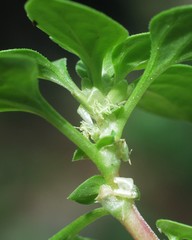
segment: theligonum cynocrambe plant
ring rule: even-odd
[[[101,204],[101,208],[96,209],[80,217],[52,237],[51,240],[84,240],[88,239],[79,236],[79,232],[85,227],[97,219],[105,215],[110,214],[123,224],[135,240],[153,240],[158,238],[141,216],[136,207],[135,202],[139,197],[139,191],[132,178],[123,178],[118,175],[122,160],[129,163],[129,150],[126,142],[121,136],[126,123],[133,110],[138,106],[148,111],[164,116],[188,121],[192,121],[192,67],[189,63],[192,59],[192,5],[182,6],[165,11],[154,17],[149,24],[149,32],[130,36],[124,27],[102,13],[88,7],[69,0],[29,0],[25,6],[28,17],[36,26],[49,35],[51,39],[61,47],[79,57],[76,67],[76,71],[81,80],[81,89],[76,85],[69,75],[65,58],[52,62],[37,52],[29,49],[18,49],[4,50],[0,52],[0,111],[20,111],[29,112],[41,116],[53,125],[73,142],[78,147],[73,157],[74,161],[89,158],[98,168],[99,174],[88,179],[69,195],[69,199],[84,204],[93,204],[97,202]],[[44,98],[41,94],[38,87],[38,78],[51,81],[67,89],[79,104],[78,112],[82,119],[78,128],[72,125],[59,114]],[[157,227],[166,234],[169,239],[186,240],[192,240],[192,227],[167,220],[157,220]],[[128,84],[129,74],[137,70],[144,70],[141,75]]]

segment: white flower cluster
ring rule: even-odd
[[[118,188],[114,189],[108,185],[105,184],[100,187],[100,191],[98,197],[97,196],[98,201],[102,200],[106,198],[114,196],[116,197],[120,197],[128,199],[135,199],[139,197],[139,193],[137,188],[134,183],[133,179],[131,178],[115,177],[114,179],[114,183],[117,184]]]

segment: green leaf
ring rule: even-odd
[[[106,146],[109,145],[113,144],[115,140],[115,136],[113,135],[108,135],[110,136],[106,136],[102,138],[97,141],[96,146],[98,149],[102,149],[101,148]]]
[[[81,184],[69,195],[68,199],[75,201],[82,204],[89,204],[94,203],[97,196],[98,195],[100,186],[104,184],[105,182],[105,181],[103,177],[99,175],[97,175],[88,179]]]
[[[54,126],[74,143],[97,165],[98,160],[101,156],[98,151],[96,147],[72,125],[62,117],[59,113],[55,111],[41,95],[38,86],[38,67],[35,61],[28,57],[15,56],[10,57],[0,56],[0,112],[11,111],[19,111],[30,112],[38,115],[44,118]],[[98,169],[102,166],[98,164]]]
[[[141,99],[146,91],[155,80],[163,73],[169,68],[173,65],[185,61],[190,60],[192,57],[192,5],[186,5],[188,6],[177,7],[163,12],[159,14],[152,19],[149,27],[151,40],[151,53],[150,58],[143,74],[137,83],[128,100],[124,106],[124,112],[122,112],[120,117],[124,120],[121,123],[121,128],[124,127],[126,122],[130,115]],[[183,100],[180,98],[181,102]],[[189,110],[186,111],[189,113]]]
[[[145,110],[159,115],[176,119],[191,121],[192,123],[192,67],[187,65],[183,65],[179,64],[180,65],[175,65],[170,68],[164,73],[157,78],[151,85],[146,92],[140,102],[138,106]]]
[[[63,58],[52,62],[52,67],[53,71],[55,69],[56,74],[57,72],[57,79],[55,81],[51,79],[49,79],[58,84],[59,84],[67,89],[72,93],[79,90],[71,78],[67,69],[67,59],[65,58]]]
[[[122,80],[120,81],[115,84],[114,85],[109,92],[107,96],[110,101],[114,104],[119,104],[119,105],[123,103],[128,99],[129,93],[128,88],[128,84],[127,80]]]
[[[66,65],[66,59],[62,59],[58,61],[56,61],[52,63],[45,57],[39,53],[35,51],[28,49],[9,49],[11,50],[6,50],[0,51],[0,57],[10,57],[19,56],[22,58],[28,57],[34,60],[36,63],[38,67],[38,78],[43,78],[41,79],[49,80],[57,84],[58,84],[67,89],[71,92],[73,92],[76,88],[75,84],[72,81],[68,73]]]
[[[75,67],[76,71],[80,78],[88,78],[88,72],[86,67],[84,63],[80,60],[79,60],[76,65]]]
[[[128,37],[128,38],[117,46],[114,50],[112,54],[112,60],[114,65],[116,81],[121,80],[125,78],[127,74],[134,70],[136,70],[144,68],[150,56],[150,51],[151,45],[150,34],[148,33],[141,33],[143,34],[139,34]]]
[[[190,226],[180,223],[168,220],[161,219],[156,222],[156,224],[157,226],[160,231],[161,232],[162,232],[171,240],[191,240],[192,238],[192,226]]]
[[[148,67],[153,72],[151,75],[152,78],[159,74],[163,72],[169,67],[173,64],[192,59],[192,30],[191,32],[192,26],[192,5],[185,5],[187,6],[178,7],[165,11],[159,14],[152,19],[150,25],[150,32],[152,45],[151,56],[150,61]]]
[[[102,65],[104,57],[120,42],[127,38],[128,32],[119,24],[105,15],[93,9],[75,2],[63,0],[29,0],[25,6],[28,16],[31,20],[36,22],[38,27],[49,35],[50,35],[51,39],[57,43],[63,48],[77,55],[84,63],[88,69],[89,77],[96,87],[100,88],[101,82]]]
[[[35,113],[40,115],[41,109],[41,105],[44,101],[40,94],[38,87],[38,82],[37,78],[38,74],[38,69],[36,64],[31,58],[27,57],[13,56],[15,57],[4,57],[0,56],[0,112],[7,111],[22,111]]]
[[[79,60],[76,65],[75,68],[76,71],[78,75],[81,79],[81,89],[83,90],[88,88],[89,89],[93,87],[93,85],[90,79],[89,79],[87,67],[85,65],[81,60]]]
[[[106,215],[108,215],[108,212],[103,208],[97,208],[99,209],[92,210],[92,211],[81,216],[75,220],[67,226],[61,230],[48,240],[82,240],[88,240],[90,239],[83,238],[77,235],[77,234],[87,226],[98,219]]]
[[[72,161],[76,161],[83,160],[87,158],[86,154],[80,149],[78,148],[74,153],[72,159]]]

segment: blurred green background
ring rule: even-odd
[[[0,113],[0,240],[46,240],[65,225],[81,214],[87,211],[93,207],[82,206],[66,200],[70,192],[81,182],[97,172],[95,168],[90,162],[86,161],[71,163],[71,159],[75,146],[71,143],[55,129],[43,120],[35,116],[24,113]],[[133,177],[141,192],[141,199],[138,203],[138,209],[155,230],[155,221],[159,218],[165,218],[177,220],[192,225],[192,124],[165,119],[137,110],[132,115],[128,123],[124,134],[129,146],[133,150],[131,155],[132,165],[122,164],[121,175],[125,177]],[[51,42],[47,36],[33,26],[27,18],[23,8],[25,0],[16,0],[14,1],[3,1],[1,5],[0,26],[1,30],[0,45],[1,49],[24,47],[37,50],[52,60],[67,56],[71,74],[76,79],[73,68],[77,59]],[[192,0],[161,0],[157,1],[151,0],[146,1],[138,0],[118,0],[104,1],[85,0],[79,1],[102,11],[118,21],[128,29],[131,34],[147,31],[149,19],[159,12],[168,8],[184,4],[191,4]],[[53,84],[46,82],[40,82],[40,87],[43,94],[69,121],[78,126],[79,118],[76,112],[77,104],[65,90]],[[128,239],[126,231],[111,217],[105,217],[84,230],[84,234],[96,239],[105,240]]]

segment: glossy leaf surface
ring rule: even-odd
[[[192,59],[192,30],[191,32],[192,26],[192,5],[188,5],[186,6],[173,8],[169,10],[163,12],[154,17],[151,21],[149,29],[150,31],[152,45],[150,63],[149,61],[148,70],[150,69],[151,73],[151,77],[155,77],[164,71],[173,64]]]
[[[160,82],[166,75],[161,76],[166,70],[176,63],[188,60],[192,58],[192,5],[187,5],[189,6],[178,7],[165,11],[159,14],[152,19],[149,27],[151,39],[151,55],[144,73],[141,78],[138,82],[136,87],[137,95],[133,97],[138,99],[138,93],[141,97],[153,82],[154,86],[155,86],[158,77],[160,77]],[[147,108],[156,113],[162,115],[161,107],[158,111],[158,104],[164,107],[163,108],[167,109],[165,105],[170,103],[159,98],[157,102],[155,96],[151,94],[150,101],[143,102],[145,98],[144,96],[139,105],[145,106],[149,104]],[[189,81],[187,81],[189,85],[185,87],[180,81],[180,88],[174,89],[174,94],[171,88],[167,88],[168,93],[170,90],[170,97],[173,102],[174,95],[179,97],[180,104],[186,102],[185,94],[183,88],[187,89],[190,85]],[[176,109],[174,105],[171,108],[170,114],[167,112],[170,116],[183,119],[189,119],[189,108],[187,111],[187,115],[182,109],[178,108],[179,112],[176,115]],[[159,96],[162,92],[159,87]],[[156,87],[156,92],[158,95],[158,91]],[[177,99],[175,99],[176,103],[177,106]],[[188,103],[186,107],[188,109]],[[182,104],[183,108],[185,106]]]
[[[8,50],[0,51],[0,57],[12,57],[17,56],[22,58],[28,57],[34,60],[38,67],[38,73],[37,77],[42,79],[49,80],[66,88],[70,91],[73,91],[74,85],[74,84],[70,78],[67,70],[66,63],[66,59],[60,59],[59,61],[51,62],[45,57],[39,53],[35,51],[28,49],[12,49]]]
[[[54,0],[50,1],[44,0],[29,0],[26,5],[26,10],[30,19],[36,22],[38,27],[49,35],[50,35],[51,39],[67,50],[77,55],[84,62],[88,69],[89,73],[89,78],[99,87],[101,76],[102,63],[105,56],[113,47],[126,38],[128,35],[127,31],[119,24],[105,15],[95,10],[83,5],[71,1],[61,0]]]
[[[115,48],[112,55],[112,58],[114,66],[116,78],[121,80],[125,78],[128,73],[134,70],[145,68],[143,67],[146,66],[146,63],[150,56],[150,51],[151,45],[150,34],[148,33],[144,33],[142,34],[133,35],[129,37]]]
[[[68,199],[75,201],[82,204],[90,204],[95,202],[95,199],[97,196],[98,195],[100,186],[105,183],[105,181],[103,177],[99,175],[97,175],[88,179],[81,184],[69,195]]]
[[[25,57],[26,58],[16,56],[14,57],[0,57],[0,112],[7,111],[22,111],[31,112],[39,114],[41,111],[41,105],[43,101],[38,88],[38,82],[37,78],[38,74],[38,68],[36,64],[32,59]]]
[[[139,104],[139,107],[143,108],[143,109],[148,111],[159,115],[176,119],[191,121],[192,122],[192,66],[181,65],[175,65],[167,70],[167,71],[158,77],[151,85],[144,95]]]
[[[19,56],[5,57],[0,56],[0,112],[11,111],[19,111],[30,112],[39,115],[45,119],[58,129],[80,148],[89,158],[94,160],[97,155],[97,148],[81,134],[78,130],[62,117],[59,113],[55,111],[41,95],[39,91],[37,78],[39,73],[37,63],[32,59],[28,57]]]
[[[190,226],[180,223],[168,220],[160,219],[162,220],[158,220],[156,224],[159,230],[165,234],[169,239],[170,240],[191,240],[192,238],[192,226]]]

